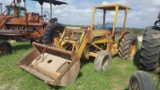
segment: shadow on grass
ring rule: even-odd
[[[12,51],[16,52],[17,51],[23,49],[27,50],[33,46],[30,44],[19,44],[17,45],[12,46]]]
[[[133,59],[133,62],[135,66],[139,69],[141,68],[139,67],[140,61],[140,50],[138,50],[135,55]]]
[[[89,63],[94,63],[94,57],[90,57],[88,60],[83,58],[81,59],[80,60],[81,65],[80,68],[84,68],[82,67],[86,65]]]

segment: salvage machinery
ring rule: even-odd
[[[140,53],[139,68],[144,71],[139,71],[134,73],[130,78],[129,85],[129,90],[159,90],[158,85],[159,87],[159,83],[154,84],[156,83],[152,82],[155,80],[153,79],[152,79],[150,75],[146,72],[143,72],[145,71],[152,72],[156,73],[155,74],[160,76],[160,70],[158,69],[160,61],[160,11],[158,15],[158,20],[156,20],[153,26],[146,27],[145,32],[144,30],[143,36],[142,45]]]
[[[141,49],[139,67],[143,70],[148,71],[152,71],[156,70],[159,65],[160,59],[160,13],[159,13],[157,18],[159,19],[155,21],[154,26],[146,27],[146,28],[143,35],[142,45]]]
[[[57,31],[52,32],[53,37],[52,38],[48,37],[43,38],[45,43],[43,44],[36,43],[32,43],[34,49],[23,58],[19,61],[17,63],[18,67],[19,66],[28,72],[39,78],[45,82],[45,83],[50,84],[56,86],[64,86],[72,84],[76,79],[78,75],[80,68],[80,59],[82,58],[89,59],[89,57],[95,57],[94,64],[94,69],[98,72],[106,70],[111,64],[112,55],[113,56],[119,54],[120,57],[124,59],[132,59],[134,56],[136,52],[137,48],[137,37],[131,32],[125,32],[125,28],[127,16],[127,12],[131,9],[130,7],[118,4],[112,4],[108,5],[96,6],[93,9],[91,25],[89,30],[83,29],[71,29],[65,28],[65,29],[62,34]],[[95,14],[97,9],[103,11],[103,30],[95,30],[94,27],[94,22]],[[115,29],[117,20],[118,12],[120,11],[124,11],[124,21],[119,37],[115,36]],[[113,28],[112,30],[108,30],[105,28],[106,14],[109,11],[115,11]],[[48,29],[52,29],[53,28],[55,24],[51,24]],[[118,42],[114,39],[118,38]],[[57,37],[55,36],[53,35],[57,35]]]
[[[3,40],[2,44],[0,44],[0,55],[2,55],[11,52],[11,48],[9,47],[12,45],[8,45],[9,43],[3,41],[6,40],[29,40],[33,41],[37,40],[41,40],[42,36],[43,37],[45,29],[49,24],[53,23],[54,18],[52,18],[52,4],[56,5],[67,4],[67,3],[55,0],[30,0],[33,1],[38,1],[41,6],[41,15],[37,14],[39,13],[31,12],[27,12],[26,6],[26,2],[27,1],[23,0],[24,4],[24,7],[20,6],[21,0],[13,0],[13,1],[10,5],[6,6],[6,11],[5,9],[3,13],[2,6],[1,2],[0,4],[0,40]],[[49,14],[46,10],[43,14],[43,3],[49,3],[50,5],[50,16],[49,18]],[[44,17],[46,20],[50,19],[49,22],[45,22]]]

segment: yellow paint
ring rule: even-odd
[[[100,50],[104,50],[103,49],[96,45],[97,44],[91,43],[91,45]]]
[[[97,53],[91,52],[89,52],[89,55],[93,57],[96,57],[97,55]]]
[[[118,49],[118,44],[116,43],[115,42],[111,50],[112,57],[113,56],[117,54],[118,54],[118,50],[117,47]]]
[[[115,34],[115,31],[117,20],[119,10],[124,10],[125,12],[125,16],[124,21],[123,28],[125,28],[126,22],[127,13],[129,9],[131,9],[132,8],[123,5],[117,4],[110,4],[112,5],[107,5],[97,6],[93,8],[92,17],[92,19],[90,27],[91,32],[81,30],[77,30],[65,29],[62,35],[60,40],[59,41],[59,47],[62,48],[69,44],[68,43],[72,44],[72,51],[75,51],[77,54],[78,58],[82,58],[81,57],[87,44],[89,44],[96,48],[99,52],[100,51],[104,49],[100,47],[97,45],[100,44],[106,45],[113,42],[113,46],[109,46],[111,47],[111,53],[112,55],[116,55],[118,52],[118,43],[114,43],[114,39],[113,38]],[[113,30],[112,31],[102,30],[94,30],[94,21],[96,9],[102,9],[103,11],[103,18],[102,16],[103,22],[103,27],[105,24],[106,14],[107,10],[110,10],[115,11],[113,26]],[[74,40],[71,38],[75,38],[74,33],[81,33],[79,40]],[[89,52],[89,55],[95,57],[97,56],[97,53],[93,52]],[[125,34],[127,33],[124,33],[120,36],[120,40]],[[106,47],[105,50],[108,50],[108,47]],[[130,49],[133,49],[136,47],[132,46],[134,47]],[[132,50],[133,52],[134,54],[134,51]],[[132,56],[132,53],[131,54]]]
[[[103,39],[101,39],[93,41],[93,43],[98,44],[103,43],[107,43],[109,41],[105,38]]]
[[[131,46],[130,49],[130,57],[133,57],[135,55],[137,46],[136,43],[136,41],[134,41]]]

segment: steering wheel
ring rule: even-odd
[[[50,16],[49,18],[49,14],[46,10],[44,13],[44,16],[47,21],[48,19],[49,21]]]

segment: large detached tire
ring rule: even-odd
[[[155,26],[151,27],[147,27],[144,33],[143,38],[141,50],[140,57],[140,65],[139,63],[140,69],[147,71],[152,71],[156,69],[158,65],[158,61],[160,58],[159,59],[160,49],[160,27],[156,27]]]
[[[141,71],[139,71],[135,73],[131,76],[129,83],[129,90],[156,90],[156,88],[151,77],[145,72]]]
[[[132,60],[133,59],[135,54],[136,54],[138,47],[138,41],[137,36],[133,33],[129,33],[125,34],[122,38],[119,43],[118,52],[119,56],[124,59],[131,59]]]
[[[1,42],[0,40],[0,56],[11,53],[12,49],[11,45],[9,45],[11,44],[7,42],[2,40]]]
[[[112,56],[111,56],[110,52],[109,52],[105,50],[101,51],[97,54],[97,56],[94,61],[94,70],[98,72],[105,70],[111,65]]]
[[[65,28],[64,25],[63,25],[59,23],[53,23],[47,27],[44,33],[42,41],[43,41],[43,44],[49,45],[53,43],[53,35],[56,31],[57,30],[61,32],[63,32],[64,28]]]

